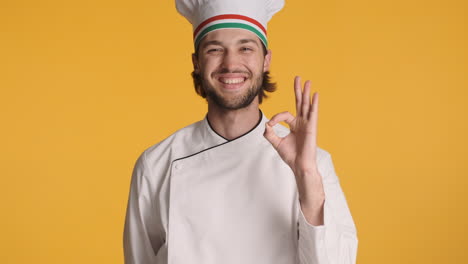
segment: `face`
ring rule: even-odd
[[[193,60],[195,70],[202,78],[202,88],[206,92],[207,98],[209,103],[213,103],[220,107],[225,109],[234,110],[246,107],[254,101],[258,103],[258,95],[262,88],[263,73],[268,71],[271,58],[271,51],[264,55],[263,45],[257,36],[253,33],[249,31],[241,29],[223,29],[209,32],[201,42],[198,49],[198,56],[194,55]]]

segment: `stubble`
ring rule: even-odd
[[[218,93],[209,83],[202,79],[202,88],[206,92],[207,99],[211,101],[219,107],[228,110],[236,110],[244,108],[250,105],[253,101],[259,94],[262,90],[263,75],[260,74],[253,83],[251,87],[248,88],[246,92],[240,95],[236,96],[232,98],[228,98]]]

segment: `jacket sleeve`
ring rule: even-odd
[[[321,161],[318,161],[319,171],[323,179],[323,185],[325,194],[324,213],[324,225],[318,226],[313,226],[307,222],[299,204],[298,221],[299,236],[298,247],[298,256],[300,264],[354,264],[356,260],[358,240],[355,225],[351,215],[343,192],[335,172],[332,160],[330,154],[323,150],[325,154]]]
[[[143,153],[136,162],[132,175],[125,221],[123,239],[123,243],[125,264],[159,264],[156,254],[164,241],[162,236],[155,225],[157,217],[158,211],[154,210],[153,199],[151,199],[151,191],[148,179],[149,175],[148,169],[145,158],[145,153]]]

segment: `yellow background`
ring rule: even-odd
[[[192,27],[176,12],[173,1],[111,1],[99,0],[61,1],[1,0],[0,5],[0,66],[1,174],[0,263],[123,263],[122,234],[131,173],[135,160],[142,151],[180,128],[203,118],[207,104],[195,94],[191,80]],[[269,40],[273,51],[272,74],[280,89],[261,105],[267,117],[286,109],[294,112],[293,77],[298,74],[313,81],[313,88],[321,94],[318,144],[331,153],[358,230],[359,242],[358,263],[466,263],[468,255],[468,214],[466,189],[468,173],[467,111],[468,81],[467,2],[462,0],[390,1],[361,0],[351,1],[290,1],[269,23]]]

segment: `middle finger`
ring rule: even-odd
[[[310,88],[311,84],[309,80],[307,80],[304,85],[304,88],[302,100],[302,116],[307,119],[310,105]]]

